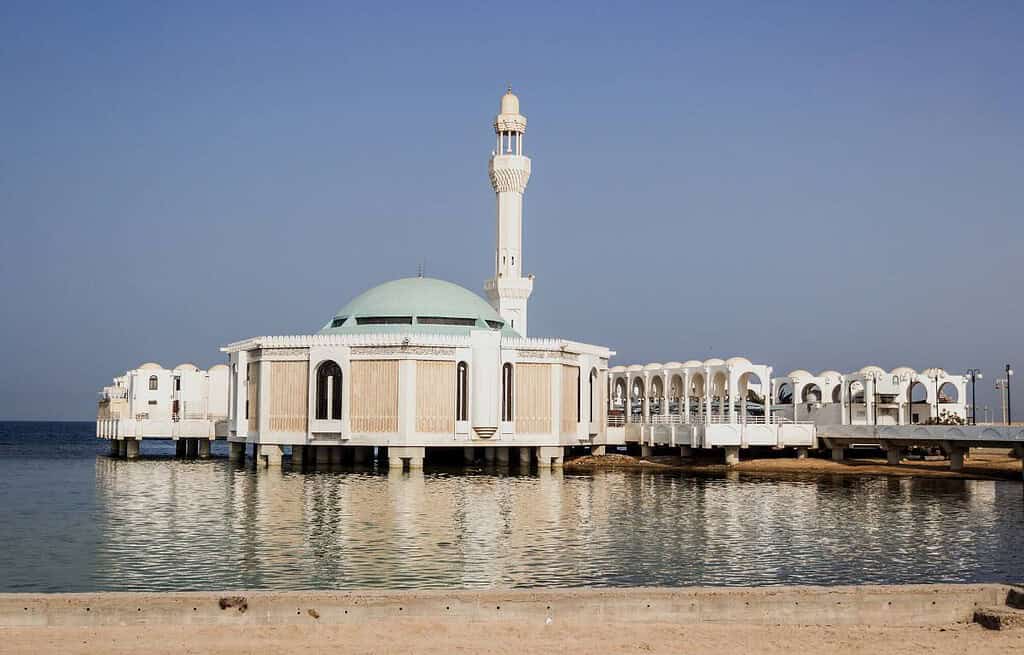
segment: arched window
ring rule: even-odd
[[[589,391],[588,396],[590,400],[589,409],[589,421],[594,422],[594,406],[596,402],[594,394],[595,388],[594,382],[598,375],[596,370],[593,369],[589,377]]]
[[[152,375],[149,379],[148,386],[149,390],[153,391],[158,390],[158,376]]]
[[[328,360],[321,363],[317,369],[316,386],[316,419],[321,420],[329,419],[334,420],[341,419],[342,401],[342,374],[340,366],[334,361]]]
[[[464,421],[468,420],[468,364],[465,362],[459,362],[457,366],[456,412],[456,420],[460,421]]]
[[[513,367],[511,363],[504,363],[502,371],[502,421],[513,421]]]

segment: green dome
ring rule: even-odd
[[[503,334],[518,336],[513,329],[505,327],[505,320],[480,296],[456,284],[433,278],[415,277],[390,281],[367,290],[340,309],[331,320],[320,330],[320,334],[358,334],[403,332],[441,334],[467,334],[474,329],[501,330]]]

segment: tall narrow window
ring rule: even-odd
[[[502,420],[507,422],[514,420],[513,403],[513,367],[511,363],[504,363],[502,371]]]
[[[148,386],[149,390],[153,391],[158,390],[158,376],[152,375],[149,379]]]
[[[342,400],[342,370],[336,362],[328,360],[321,363],[317,369],[316,386],[316,420],[341,420]]]
[[[176,391],[180,391],[181,389],[181,380],[180,376],[176,376],[174,379],[174,390]]]
[[[577,374],[576,405],[577,413],[577,417],[576,422],[578,423],[582,421],[581,391],[581,378],[578,372]]]
[[[590,400],[589,405],[589,421],[594,422],[594,407],[595,403],[594,392],[594,382],[597,375],[596,371],[592,371],[589,377],[589,389],[588,396]]]
[[[468,364],[465,362],[459,362],[457,366],[456,412],[456,420],[461,421],[468,421]]]

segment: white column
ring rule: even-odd
[[[680,407],[680,411],[683,416],[683,422],[689,425],[690,421],[689,393],[690,385],[689,375],[688,371],[684,371],[682,378],[683,387]]]
[[[725,395],[728,396],[728,415],[730,423],[736,423],[735,408],[736,385],[731,368],[727,370],[726,381],[726,390]]]

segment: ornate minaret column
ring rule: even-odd
[[[526,127],[526,118],[519,113],[519,101],[509,88],[501,99],[500,112],[495,120],[496,148],[489,162],[489,177],[497,199],[497,243],[495,259],[495,276],[485,283],[485,290],[492,305],[511,327],[523,336],[527,336],[527,302],[533,288],[533,276],[522,276],[522,199],[531,171],[531,160],[523,154],[523,137]]]

